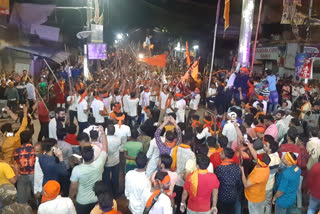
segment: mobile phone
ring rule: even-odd
[[[73,154],[72,156],[77,157],[75,158],[81,159],[82,157],[81,156],[77,154]]]
[[[15,135],[13,133],[9,132],[7,133],[7,137],[13,137]]]
[[[5,111],[7,109],[3,108],[2,107],[2,111]]]
[[[54,154],[56,151],[56,147],[54,145],[51,149],[53,152]]]

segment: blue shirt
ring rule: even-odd
[[[267,76],[267,80],[269,84],[268,85],[269,91],[272,92],[270,91],[275,91],[277,90],[276,85],[277,82],[276,77],[277,76],[273,75],[271,76]]]
[[[51,180],[55,180],[59,182],[59,178],[68,175],[68,171],[67,170],[64,162],[59,162],[57,163],[56,159],[54,156],[50,156],[45,154],[39,156],[39,163],[43,173],[43,185],[45,185],[47,181]]]
[[[278,175],[276,178],[275,187],[275,191],[279,191],[283,192],[283,195],[276,200],[277,205],[283,208],[288,208],[292,206],[295,203],[296,199],[296,195],[298,188],[300,180],[301,171],[299,167],[295,165],[296,166],[288,167],[284,168]]]
[[[242,191],[241,171],[239,165],[235,163],[231,163],[233,164],[225,165],[220,165],[216,168],[215,173],[220,183],[218,195],[218,201],[220,201],[226,203],[231,203],[235,202]]]

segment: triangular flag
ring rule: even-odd
[[[187,58],[187,62],[188,68],[191,64],[190,55],[188,46],[188,42],[186,42],[186,52],[185,53]]]
[[[230,5],[230,0],[225,0],[224,15],[225,22],[225,26],[224,31],[226,31],[229,26],[229,21]]]

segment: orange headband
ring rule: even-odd
[[[199,127],[200,125],[200,121],[196,120],[195,120],[191,118],[192,123],[191,126],[192,127]]]
[[[297,164],[297,160],[294,160],[290,153],[291,152],[287,152],[284,157],[284,159],[288,162],[293,165],[296,165]]]
[[[262,167],[264,168],[268,167],[268,165],[264,163],[264,162],[259,159],[257,159],[258,164]]]

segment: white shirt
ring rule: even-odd
[[[147,200],[148,200],[151,195],[151,184],[149,178],[147,177],[145,172],[139,172],[135,170],[131,170],[125,174],[125,195],[126,197],[129,201],[129,210],[134,214],[142,214],[145,208]]]
[[[173,211],[171,205],[171,201],[169,197],[166,194],[162,193],[161,193],[157,201],[152,208],[149,213],[150,214],[172,214]]]
[[[166,114],[172,113],[173,111],[172,112],[171,108],[174,109],[176,104],[175,105],[176,101],[175,103],[174,99],[172,99],[170,107],[169,105],[168,108],[166,110]]]
[[[185,115],[186,101],[183,99],[180,100],[175,102],[175,108],[177,108],[178,109],[176,113],[176,123],[183,122],[185,122]]]
[[[146,155],[149,160],[146,170],[146,173],[148,177],[151,177],[153,173],[157,170],[158,162],[160,154],[158,147],[156,143],[155,138],[153,138],[150,142],[149,148]],[[166,141],[165,140],[165,137],[161,137],[162,142]]]
[[[226,88],[233,87],[236,76],[236,74],[234,73],[232,73],[229,78],[227,84]]]
[[[71,103],[73,104],[69,105],[69,110],[76,111],[77,111],[77,102],[78,98],[77,95],[71,95],[73,96],[68,96],[67,98],[67,102],[73,102]]]
[[[56,118],[54,118],[50,120],[49,125],[49,138],[52,138],[57,140],[57,132],[56,134],[57,130],[57,123]]]
[[[208,92],[207,96],[213,97],[217,96],[215,94],[217,93],[217,89],[215,88],[211,88],[211,86],[208,90]]]
[[[102,116],[99,112],[104,110],[104,105],[102,101],[98,100],[95,98],[92,103],[91,106],[93,114],[94,119],[95,117],[95,122],[98,123],[104,123],[104,116]]]
[[[147,92],[143,91],[141,97],[142,95],[142,102],[141,103],[142,107],[146,107],[150,105],[150,96],[151,92]]]
[[[38,214],[76,214],[76,210],[72,201],[69,197],[61,197],[59,194],[55,199],[45,202],[46,203],[41,203],[38,209]]]
[[[103,99],[103,102],[106,108],[108,113],[111,113],[111,106],[112,100],[112,96],[110,96],[108,97]]]
[[[166,102],[169,96],[169,94],[165,94],[165,93],[161,91],[160,95],[161,101],[161,110],[164,110],[165,108]]]
[[[210,132],[208,127],[207,127],[203,129],[201,133],[199,133],[196,135],[197,139],[202,140],[200,139],[206,138],[206,140],[209,136],[213,136],[212,135]]]
[[[263,112],[266,113],[267,113],[267,103],[264,99],[261,103],[263,104]],[[255,101],[253,104],[253,107],[257,108],[257,103],[258,105],[259,101]]]
[[[127,138],[130,137],[131,137],[131,131],[129,126],[122,124],[120,128],[118,124],[114,125],[115,127],[115,136],[119,137],[121,139],[120,152],[123,152],[124,150],[125,143],[127,142]],[[108,133],[106,127],[105,132],[106,133]]]
[[[114,136],[109,135],[107,136],[108,144],[108,158],[106,163],[105,166],[110,167],[114,166],[120,163],[119,153],[120,151],[121,142],[121,138],[117,136],[113,135]]]
[[[129,109],[128,101],[130,98],[131,97],[127,94],[123,96],[123,104],[124,112],[127,113],[128,113]]]
[[[237,134],[235,126],[231,121],[228,121],[223,128],[222,135],[226,136],[228,139],[228,143],[233,142],[237,140]]]
[[[26,86],[27,94],[28,96],[26,97],[30,100],[35,100],[36,98],[35,92],[35,88],[34,85],[29,82]]]
[[[83,112],[86,110],[88,110],[88,104],[86,100],[87,99],[83,99],[80,103],[78,101],[77,108],[78,110],[77,111],[78,121],[81,122],[88,122],[88,113]],[[78,98],[79,100],[81,99],[79,98]]]
[[[199,103],[201,98],[200,94],[197,94],[196,96],[191,99],[190,104],[190,108],[194,110],[198,110]]]
[[[39,163],[39,159],[40,158],[36,157],[34,168],[34,194],[39,193],[43,192],[42,191],[43,175],[43,173]]]
[[[135,117],[137,116],[137,106],[139,102],[139,99],[137,98],[133,99],[129,98],[128,101],[128,108],[129,106],[128,116]]]

